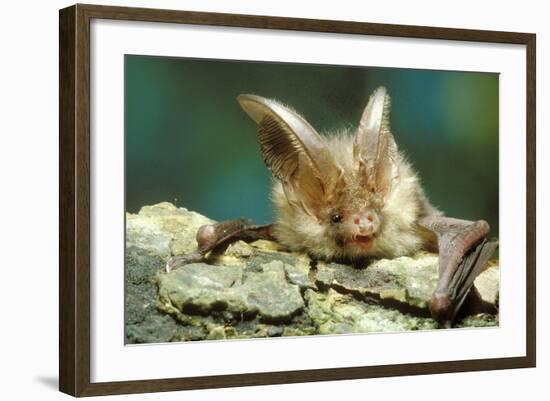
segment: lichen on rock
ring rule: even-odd
[[[242,338],[378,332],[435,329],[438,325],[430,317],[427,305],[438,277],[438,255],[423,252],[409,257],[371,261],[362,266],[356,266],[312,260],[305,254],[287,252],[275,242],[260,240],[249,243],[237,241],[210,255],[201,263],[188,264],[166,273],[163,266],[170,257],[192,252],[197,247],[195,236],[199,226],[213,222],[205,216],[165,202],[143,208],[136,214],[126,213],[126,343],[135,343]],[[475,282],[480,300],[498,311],[499,269],[495,261]],[[487,312],[486,308],[459,319],[454,327],[485,327],[498,325],[498,316]]]
[[[152,255],[146,250],[134,246],[126,247],[126,283],[125,306],[125,344],[138,343],[167,342],[177,337],[179,330],[177,322],[169,316],[161,313],[156,309],[157,297],[157,287],[155,283],[156,272],[163,266],[164,261],[156,255]]]
[[[219,266],[200,263],[186,265],[167,274],[159,274],[159,308],[180,318],[182,314],[209,315],[224,315],[232,319],[258,317],[260,321],[274,322],[289,321],[294,316],[303,310],[305,305],[297,285],[289,283],[286,279],[283,262],[274,260],[260,265],[259,270],[248,271],[245,267],[231,265]]]
[[[437,281],[438,259],[437,255],[422,252],[412,257],[401,257],[390,260],[384,259],[372,262],[366,266],[359,268],[346,265],[331,263],[318,263],[317,283],[322,287],[335,289],[340,292],[353,294],[360,299],[373,303],[398,308],[404,311],[414,312],[418,315],[429,316],[428,306],[430,298]]]
[[[184,208],[178,208],[169,202],[165,202],[154,205],[142,207],[138,214],[126,213],[126,247],[135,246],[149,251],[166,260],[172,256],[185,254],[196,248],[195,235],[198,227],[212,222],[212,220],[195,212],[189,211]]]
[[[360,301],[350,295],[342,294],[330,288],[327,293],[319,293],[307,289],[306,296],[308,303],[308,313],[321,334],[365,333],[374,332],[388,332],[430,329],[437,329],[437,324],[433,319],[420,317],[404,314],[395,309],[387,308],[381,306]]]

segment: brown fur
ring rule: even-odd
[[[273,186],[272,197],[276,211],[276,221],[274,234],[279,242],[292,250],[306,252],[317,258],[326,259],[352,259],[364,257],[385,257],[389,258],[411,254],[433,243],[434,238],[416,225],[418,218],[426,213],[426,200],[417,175],[400,153],[396,161],[398,176],[379,212],[381,219],[381,224],[371,249],[366,252],[338,243],[332,232],[330,221],[314,219],[300,208],[296,208],[288,202],[280,182],[276,181]],[[360,182],[353,158],[353,147],[354,135],[350,133],[342,133],[325,139],[337,162],[344,171],[344,176],[348,178],[348,187],[338,206],[347,209],[357,208],[372,203],[371,195],[359,186]],[[323,214],[328,217],[331,210],[325,210]]]

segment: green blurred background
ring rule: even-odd
[[[466,219],[486,219],[492,227],[491,235],[498,236],[498,109],[499,87],[498,74],[401,69],[173,58],[127,55],[125,61],[126,206],[128,212],[137,212],[141,206],[168,201],[218,220],[246,217],[261,223],[272,222],[273,216],[270,200],[271,175],[263,163],[255,137],[255,124],[240,108],[235,98],[240,93],[252,93],[281,101],[294,107],[321,133],[327,134],[345,128],[355,128],[371,92],[380,85],[386,86],[392,98],[391,127],[399,148],[403,150],[418,171],[430,200],[448,215]]]

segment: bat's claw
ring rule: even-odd
[[[204,254],[198,250],[188,254],[180,256],[173,257],[168,260],[165,266],[165,272],[167,273],[182,266],[187,264],[201,262],[204,258]]]

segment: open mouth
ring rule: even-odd
[[[353,238],[352,243],[353,243],[362,247],[369,247],[372,245],[374,238],[372,235],[358,235]]]

